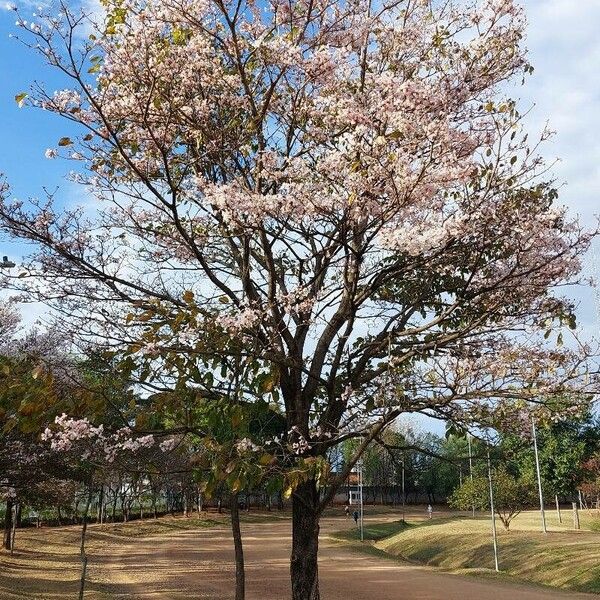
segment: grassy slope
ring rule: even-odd
[[[581,531],[569,530],[570,514],[563,515],[563,525],[559,525],[554,515],[548,514],[549,533],[545,536],[540,530],[539,513],[531,512],[519,516],[513,523],[509,532],[498,529],[500,566],[504,574],[526,581],[573,590],[600,593],[600,534],[592,532],[595,524],[593,519],[583,513]],[[379,551],[393,557],[397,557],[462,573],[483,574],[493,569],[493,556],[490,519],[483,517],[456,517],[413,522],[402,528],[399,524],[389,523],[368,527],[365,538],[373,543],[370,551]],[[351,539],[357,537],[354,533],[339,536]]]

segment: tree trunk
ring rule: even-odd
[[[12,556],[15,548],[15,544],[16,532],[17,524],[19,520],[19,516],[20,504],[16,504],[13,509],[14,513],[12,523],[11,539],[10,546],[10,555]]]
[[[87,529],[88,514],[92,498],[92,488],[90,487],[83,516],[82,530],[81,534],[80,547],[81,573],[80,578],[79,597],[78,595],[79,600],[83,600],[84,596],[85,582],[88,560],[85,550],[86,533]]]
[[[11,549],[13,518],[13,501],[10,497],[6,501],[6,508],[4,522],[4,528],[3,547],[7,550]]]
[[[102,485],[100,489],[98,501],[97,523],[101,524],[103,523],[103,519],[104,497],[104,486]]]
[[[235,600],[245,600],[245,573],[243,549],[240,524],[239,514],[238,495],[234,493],[231,497],[231,522],[235,554],[236,578],[236,585]]]
[[[10,555],[12,556],[15,549],[15,539],[17,536],[17,524],[19,517],[19,509],[20,505],[16,503],[13,509],[13,517],[12,522],[13,520],[12,526],[13,524],[12,530],[10,533]]]
[[[297,486],[293,494],[292,501],[292,551],[290,568],[292,591],[292,600],[320,600],[318,574],[318,561],[319,511],[318,513],[319,496],[315,481],[311,479]]]
[[[124,523],[128,522],[128,516],[126,500],[126,494],[122,495],[121,495],[120,501],[122,514],[122,520]]]

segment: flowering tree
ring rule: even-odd
[[[40,445],[37,433],[40,423],[50,416],[65,398],[65,379],[57,367],[66,365],[62,339],[53,332],[44,333],[33,331],[19,338],[15,337],[20,315],[8,304],[0,308],[0,496],[6,503],[3,547],[12,551],[14,538],[13,508],[17,513],[17,508],[25,497],[31,498],[38,495],[40,484],[49,482],[54,465],[48,452]]]
[[[511,419],[513,413],[552,395],[593,385],[580,355],[552,345],[552,326],[575,325],[570,303],[552,291],[575,278],[590,238],[556,203],[557,193],[542,177],[546,168],[523,133],[516,103],[500,95],[504,84],[531,71],[522,47],[524,16],[512,0],[454,3],[425,0],[373,3],[366,0],[268,0],[103,0],[104,15],[75,14],[65,3],[60,13],[17,19],[25,42],[68,79],[65,89],[52,94],[39,85],[15,98],[19,104],[44,108],[80,126],[81,136],[65,135],[46,155],[76,161],[75,179],[101,201],[91,217],[80,209],[60,208],[52,197],[28,202],[4,200],[0,205],[1,227],[8,233],[38,245],[17,285],[67,312],[80,334],[105,335],[108,342],[127,345],[149,362],[142,378],[198,361],[204,367],[194,388],[200,397],[226,382],[221,362],[248,361],[264,374],[261,392],[276,402],[288,422],[284,445],[292,458],[313,465],[293,481],[292,597],[296,600],[319,599],[317,564],[319,517],[333,490],[320,494],[318,460],[348,436],[364,438],[347,468],[398,414],[418,410],[461,421]]]
[[[88,516],[94,490],[94,486],[98,484],[98,479],[118,462],[125,463],[130,470],[140,463],[146,465],[151,462],[153,453],[161,454],[162,448],[158,447],[155,439],[152,435],[138,436],[128,427],[123,427],[113,432],[105,431],[103,425],[95,426],[86,418],[73,419],[63,414],[56,417],[53,425],[46,428],[41,437],[42,441],[48,443],[52,452],[61,456],[61,462],[77,475],[78,480],[84,483],[87,498],[82,519],[82,530],[80,544],[81,573],[78,598],[82,600],[84,595],[88,558],[85,547]]]

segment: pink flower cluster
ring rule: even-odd
[[[130,427],[124,427],[114,433],[106,434],[103,425],[92,426],[87,418],[79,419],[70,418],[65,413],[55,418],[55,426],[46,428],[42,435],[42,441],[49,442],[52,450],[58,452],[68,452],[74,450],[84,457],[98,460],[101,455],[110,464],[122,453],[134,453],[154,447],[155,439],[153,435],[135,437]]]
[[[55,418],[56,429],[46,428],[41,437],[43,441],[50,441],[52,450],[63,452],[71,450],[76,442],[83,440],[96,441],[104,440],[104,429],[102,425],[95,427],[90,424],[87,418],[81,419],[77,419],[69,418],[64,412],[62,415]]]

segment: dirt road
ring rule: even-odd
[[[118,599],[195,600],[199,599],[231,600],[233,587],[232,545],[228,528],[219,527],[212,529],[185,531],[162,538],[153,537],[136,539],[118,549],[118,553],[97,562],[91,576],[110,597]],[[593,599],[597,596],[556,591],[507,583],[503,581],[482,580],[446,574],[424,567],[400,563],[340,547],[328,534],[352,525],[343,518],[323,520],[320,562],[321,589],[324,600],[558,600]],[[290,520],[245,524],[243,528],[247,570],[247,600],[287,600],[289,593],[288,561]]]

